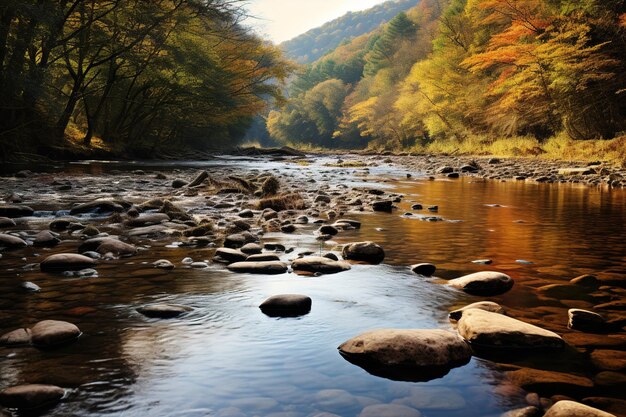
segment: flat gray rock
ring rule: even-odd
[[[505,274],[491,271],[484,271],[471,274],[455,279],[449,281],[448,284],[456,288],[458,288],[471,295],[486,296],[491,296],[503,294],[509,291],[514,285],[512,278]]]
[[[275,275],[286,273],[288,271],[288,267],[286,263],[278,261],[252,262],[243,261],[245,262],[239,262],[233,263],[227,266],[230,271],[241,273],[260,274]]]
[[[442,330],[415,330],[381,329],[364,333],[340,345],[339,350],[343,357],[349,361],[363,368],[372,374],[396,380],[425,381],[443,376],[448,373],[450,369],[468,362],[472,355],[472,351],[468,344],[456,334]]]
[[[305,257],[292,261],[292,269],[297,272],[300,271],[313,273],[332,274],[350,270],[351,268],[350,264],[346,262],[333,260],[326,257],[321,257],[314,256],[310,257]]]
[[[457,326],[458,333],[470,343],[475,346],[491,348],[513,348],[524,349],[547,348],[561,348],[565,345],[563,339],[555,333],[504,315],[479,309],[469,309],[462,314]]]

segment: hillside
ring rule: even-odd
[[[330,148],[363,147],[382,149],[410,149],[421,152],[486,152],[518,155],[547,153],[560,158],[568,149],[597,149],[611,159],[626,160],[626,151],[622,146],[626,122],[626,6],[616,3],[562,4],[548,0],[529,0],[519,7],[506,0],[422,0],[415,6],[400,13],[371,32],[352,39],[306,67],[291,84],[288,105],[270,113],[266,124],[271,137],[279,143]]]
[[[304,64],[314,62],[328,52],[334,49],[345,41],[373,31],[385,22],[390,20],[399,13],[416,5],[421,0],[396,0],[386,2],[369,9],[357,12],[350,12],[341,17],[309,31],[291,40],[283,42],[280,46],[289,58]]]

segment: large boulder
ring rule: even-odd
[[[76,271],[88,268],[92,268],[96,265],[96,261],[93,259],[83,255],[66,253],[65,253],[48,256],[40,265],[41,272],[53,272]]]
[[[482,310],[500,314],[504,314],[505,312],[503,308],[498,304],[494,302],[488,301],[483,301],[474,303],[453,311],[449,313],[449,319],[454,321],[458,321],[462,316],[465,311],[472,309],[480,309]]]
[[[126,257],[127,256],[132,256],[137,254],[137,249],[135,246],[110,237],[102,237],[100,238],[95,238],[87,240],[79,246],[78,251],[81,253],[93,251],[100,253],[102,255],[109,253],[111,253],[116,256]]]
[[[149,305],[141,307],[136,309],[139,313],[147,317],[152,318],[173,318],[178,317],[191,311],[193,311],[193,308],[185,306],[170,304],[157,304],[153,305]]]
[[[295,317],[307,314],[311,309],[312,301],[310,297],[298,294],[283,294],[279,295],[273,296],[263,302],[259,307],[263,313],[271,317]]]
[[[32,216],[34,214],[34,210],[30,207],[22,205],[6,204],[0,204],[0,216],[10,218],[15,218]]]
[[[31,341],[33,345],[43,348],[48,348],[66,344],[77,340],[81,333],[80,329],[76,326],[74,324],[62,321],[46,320],[37,323],[30,329],[31,333]]]
[[[9,387],[0,392],[0,404],[5,407],[9,408],[26,409],[34,409],[46,407],[54,405],[64,398],[65,394],[65,390],[59,387],[50,385],[31,384]]]
[[[461,336],[474,346],[492,348],[514,348],[523,349],[546,348],[561,348],[565,345],[563,339],[555,333],[504,315],[479,309],[470,309],[464,311],[458,323],[457,330]]]
[[[381,246],[373,242],[368,241],[366,242],[360,242],[347,244],[343,249],[343,258],[351,260],[365,262],[372,264],[379,264],[385,259],[385,252]]]
[[[252,262],[243,261],[245,262],[238,262],[230,264],[227,267],[230,271],[240,273],[275,275],[286,273],[288,271],[288,267],[286,263],[278,261]]]
[[[333,274],[351,269],[350,264],[346,262],[333,260],[326,257],[310,256],[312,257],[305,257],[292,261],[292,269],[297,272],[304,272],[326,274]]]
[[[455,279],[448,281],[449,285],[461,289],[468,294],[480,296],[491,296],[503,294],[509,291],[514,285],[512,278],[505,274],[497,272],[488,271],[484,271],[471,274]]]
[[[27,242],[20,238],[12,235],[0,233],[0,249],[4,248],[12,250],[13,249],[19,249],[28,246]]]
[[[543,417],[616,417],[614,415],[592,407],[572,401],[566,400],[562,400],[553,405]]]
[[[367,332],[345,342],[338,347],[341,355],[349,361],[363,368],[372,374],[396,380],[425,381],[443,376],[452,368],[469,362],[472,352],[468,344],[456,334],[442,330],[412,330],[382,329]]]

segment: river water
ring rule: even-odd
[[[197,168],[219,171],[271,170],[299,182],[312,177],[320,184],[376,187],[405,196],[394,213],[353,212],[345,216],[362,221],[362,229],[342,232],[331,241],[320,244],[312,234],[316,226],[303,227],[295,235],[266,234],[263,242],[280,242],[296,250],[281,257],[286,260],[303,251],[326,252],[345,242],[372,240],[384,247],[387,256],[382,266],[354,265],[350,271],[321,277],[304,277],[293,274],[270,276],[229,273],[221,264],[197,271],[179,263],[188,255],[195,260],[211,260],[213,249],[193,249],[169,245],[176,239],[137,242],[150,247],[134,257],[99,264],[97,278],[79,279],[39,273],[38,268],[23,267],[51,253],[76,250],[77,240],[68,239],[52,251],[33,248],[4,253],[0,261],[0,334],[49,318],[74,322],[84,333],[77,343],[50,352],[32,348],[0,348],[0,388],[21,383],[49,383],[72,389],[66,401],[43,414],[51,416],[314,416],[323,412],[344,416],[358,416],[368,405],[392,403],[410,406],[428,417],[488,417],[526,405],[525,392],[507,383],[504,363],[575,373],[591,378],[597,373],[581,349],[564,354],[478,358],[438,379],[421,383],[394,381],[374,376],[342,359],[336,346],[362,332],[377,328],[453,328],[447,317],[449,310],[480,300],[444,285],[444,280],[413,275],[407,265],[426,261],[438,265],[437,277],[448,279],[481,270],[503,271],[517,280],[513,291],[491,299],[506,307],[510,315],[566,335],[568,307],[594,307],[595,299],[559,300],[541,294],[536,288],[590,273],[623,276],[626,271],[626,192],[580,186],[487,181],[470,178],[430,181],[421,174],[382,164],[369,170],[324,167],[321,161],[305,167],[286,163],[230,160],[209,163],[124,165],[89,162],[56,168],[43,182],[66,177],[75,182],[103,181],[109,175],[122,175],[121,184],[151,177],[123,174],[136,169],[162,172],[171,178]],[[40,212],[17,226],[16,230],[36,230],[61,213],[54,210],[77,197],[19,189],[19,180],[12,186],[25,194],[24,201]],[[311,312],[304,317],[276,319],[265,316],[257,307],[266,297],[282,293],[302,293],[314,299]],[[157,301],[191,306],[195,310],[183,318],[171,320],[147,319],[134,309]],[[439,206],[440,222],[424,221],[428,212],[411,210],[414,203]],[[150,263],[164,257],[178,265],[173,271],[155,270]],[[29,280],[43,288],[39,293],[25,293],[18,284]],[[493,259],[490,266],[472,264],[476,259]],[[597,386],[579,397],[599,395]],[[185,202],[188,208],[198,204],[198,197]],[[608,396],[625,399],[618,391]],[[143,196],[141,188],[132,195]]]

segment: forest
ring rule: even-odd
[[[104,150],[114,155],[153,155],[160,149],[217,147],[243,136],[254,116],[274,102],[283,100],[282,84],[292,68],[276,47],[252,34],[241,24],[245,11],[241,0],[19,0],[3,0],[0,7],[0,159],[27,159],[29,154],[58,156],[84,149],[88,152]]]
[[[433,152],[490,150],[493,154],[504,149],[522,154],[537,154],[555,148],[575,147],[576,143],[602,142],[626,160],[626,2],[614,0],[423,0],[417,6],[399,14],[377,30],[354,39],[302,69],[289,88],[290,99],[287,105],[270,113],[267,120],[268,132],[277,142],[324,148],[410,149]]]

